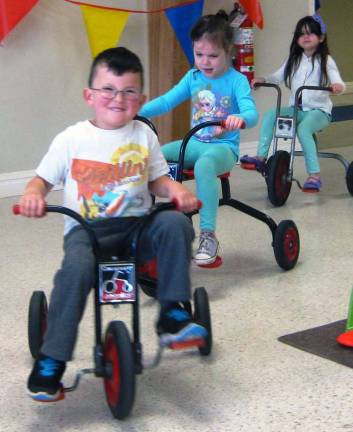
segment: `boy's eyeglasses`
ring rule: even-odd
[[[141,94],[140,92],[134,89],[120,90],[115,89],[111,88],[99,88],[101,89],[89,87],[91,90],[98,91],[103,98],[110,100],[114,99],[119,93],[127,100],[138,100]]]

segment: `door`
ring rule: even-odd
[[[336,62],[341,75],[347,86],[347,92],[343,95],[331,96],[333,104],[337,106],[348,105],[353,105],[353,64],[352,60],[353,56],[353,31],[352,27],[353,17],[353,0],[320,0],[321,7],[319,11],[327,27],[327,38],[330,53]],[[352,136],[353,120],[343,122],[333,123],[321,133],[319,135],[319,149],[334,147],[353,146]]]
[[[148,27],[150,70],[150,100],[164,93],[176,84],[190,68],[188,61],[180,46],[173,30],[165,14],[161,13],[151,13],[148,17]],[[157,129],[160,141],[162,145],[173,140],[181,138],[188,132],[190,125],[190,101],[186,101],[171,112],[160,117],[156,117],[153,121]],[[149,11],[156,10],[186,2],[183,0],[150,0],[147,2]]]

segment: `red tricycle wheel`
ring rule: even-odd
[[[115,418],[122,419],[128,416],[133,406],[135,391],[135,376],[134,359],[129,335],[126,327],[124,323],[120,321],[112,321],[109,325],[105,335],[104,350],[104,358],[107,375],[104,379],[104,385],[107,402],[112,413]]]
[[[300,248],[300,243],[299,234],[296,226],[294,222],[290,220],[281,221],[277,228],[275,233],[273,246],[276,260],[278,264],[281,268],[285,270],[289,270],[293,268],[296,264],[298,259]]]

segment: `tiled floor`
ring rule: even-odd
[[[191,431],[214,432],[239,431],[294,432],[353,432],[352,402],[353,371],[349,368],[280,343],[276,340],[281,335],[329,323],[346,317],[353,277],[352,252],[353,235],[352,228],[353,199],[346,191],[343,168],[336,161],[322,160],[324,188],[319,195],[305,195],[294,185],[287,203],[283,208],[272,208],[266,199],[264,181],[258,174],[235,168],[231,180],[235,197],[266,212],[277,222],[283,219],[293,219],[298,227],[301,239],[301,251],[297,267],[286,273],[277,266],[271,246],[271,235],[266,225],[226,207],[220,210],[218,235],[222,246],[223,266],[213,271],[192,267],[193,285],[207,287],[211,302],[215,349],[209,358],[201,358],[195,352],[181,353],[167,352],[158,368],[144,371],[137,379],[136,401],[130,417],[122,422],[113,419],[107,407],[101,381],[91,376],[84,378],[77,391],[68,394],[63,402],[47,405],[34,403],[25,395],[25,384],[31,365],[27,344],[27,307],[32,290],[43,289],[49,294],[52,276],[61,258],[61,217],[52,214],[42,220],[29,220],[11,215],[11,207],[16,197],[0,200],[1,266],[1,304],[0,329],[2,341],[0,427],[1,432],[112,431],[137,432]],[[93,339],[92,307],[90,302],[83,320],[75,357],[65,376],[65,383],[70,385],[78,368],[91,367]],[[157,310],[153,300],[142,296],[142,337],[146,362],[151,362],[156,344],[153,325]],[[129,325],[129,307],[111,308],[104,308],[104,320],[122,319]],[[296,161],[296,174],[304,181],[303,160]],[[49,201],[54,204],[60,202],[60,192],[54,192]],[[339,149],[349,159],[353,159],[353,150]]]

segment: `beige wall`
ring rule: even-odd
[[[0,140],[1,146],[0,175],[8,173],[34,169],[44,153],[54,135],[68,125],[89,115],[81,97],[82,89],[86,83],[87,72],[91,59],[82,17],[79,7],[60,0],[41,0],[30,13],[9,35],[0,49],[0,73],[1,91]],[[298,17],[307,13],[309,0],[296,0],[295,11],[291,10],[292,0],[267,0],[262,2],[265,16],[265,29],[261,32],[256,30],[256,65],[258,73],[265,74],[278,66],[288,50],[290,31]],[[140,56],[148,73],[148,61],[147,32],[147,19],[145,14],[131,14],[119,43],[136,51]],[[233,1],[227,0],[219,1],[205,0],[205,13],[212,13],[223,7],[228,12],[232,9]],[[147,0],[119,1],[119,7],[136,8],[144,8]],[[268,105],[268,95],[258,92],[256,98],[260,112]],[[245,141],[257,139],[257,128],[244,132],[243,137]],[[89,0],[93,4],[104,4],[108,6],[116,6],[116,0]]]
[[[90,115],[81,98],[82,89],[86,84],[87,71],[91,60],[85,29],[79,7],[60,0],[41,0],[30,13],[10,34],[0,49],[0,80],[1,84],[0,139],[1,152],[0,165],[0,183],[7,173],[33,170],[43,155],[54,135],[68,125]],[[265,26],[263,30],[255,29],[255,56],[257,76],[265,75],[277,68],[286,57],[296,21],[301,17],[313,12],[313,0],[263,0],[262,5],[264,14]],[[322,0],[322,13],[329,27],[331,48],[345,79],[353,80],[353,75],[350,71],[353,47],[347,43],[347,38],[342,39],[342,33],[348,34],[352,20],[352,0]],[[131,14],[119,43],[137,52],[145,66],[147,84],[148,75],[147,17],[143,14]],[[260,114],[275,102],[270,89],[263,89],[255,92],[255,97]],[[204,13],[213,13],[222,7],[228,12],[232,9],[233,0],[205,1]],[[120,7],[145,9],[147,0],[125,0],[118,3]],[[257,141],[258,127],[244,132],[242,142]],[[89,0],[93,3],[116,7],[116,0]],[[340,32],[339,23],[344,23],[345,32]],[[337,51],[335,45],[342,46],[341,51]],[[330,3],[334,10],[325,9]]]
[[[86,84],[87,76],[91,58],[81,12],[79,7],[60,0],[41,0],[8,36],[0,50],[0,81],[1,85],[0,138],[1,153],[0,162],[0,174],[34,169],[37,165],[55,134],[80,119],[88,117],[90,113],[84,104],[82,97],[82,89]],[[125,45],[139,54],[148,72],[147,38],[142,37],[147,31],[147,19],[143,14],[131,14],[120,41],[120,45]],[[119,1],[119,7],[134,8],[144,8],[146,0],[140,1]],[[116,6],[116,0],[104,0],[106,6]],[[104,4],[101,0],[95,4]]]

